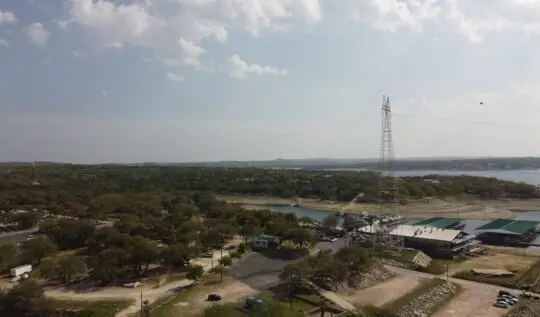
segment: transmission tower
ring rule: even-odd
[[[392,137],[390,97],[383,95],[381,113],[382,121],[380,150],[379,173],[379,180],[377,198],[377,203],[380,211],[386,214],[395,215],[399,215],[399,205],[397,181],[394,174],[395,161]],[[387,226],[381,227],[381,236],[378,243],[381,244],[394,246],[397,250],[401,250],[403,245],[403,238],[387,235],[395,227]]]

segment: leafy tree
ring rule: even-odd
[[[104,283],[115,282],[118,275],[126,270],[125,266],[129,259],[130,255],[128,251],[118,248],[106,249],[94,256],[92,256],[87,259],[88,265],[91,269],[90,276],[96,280],[102,281]]]
[[[65,255],[58,258],[56,262],[56,266],[55,269],[56,273],[60,279],[60,281],[67,284],[71,283],[73,278],[78,274],[86,272],[86,265],[83,257],[74,255]]]
[[[39,236],[32,239],[26,241],[22,243],[21,248],[22,253],[21,256],[24,261],[32,263],[39,265],[44,257],[52,255],[56,253],[57,247],[48,237],[44,236]]]
[[[199,265],[194,265],[196,266],[191,266],[188,270],[188,272],[186,276],[187,278],[195,281],[199,281],[202,277],[204,273],[204,271],[203,267]]]
[[[43,291],[35,281],[31,280],[25,280],[12,288],[8,291],[3,293],[0,292],[0,316],[27,317],[46,317],[53,316],[54,311],[52,304],[44,295]]]
[[[139,274],[143,274],[147,271],[150,264],[157,262],[159,258],[160,253],[159,249],[154,242],[144,237],[136,236],[132,240],[130,245],[128,251],[130,255],[129,259],[129,263],[134,266]]]
[[[284,234],[283,239],[291,240],[292,241],[300,245],[301,249],[305,249],[310,247],[316,240],[315,236],[314,235],[310,230],[303,228],[294,228],[287,230]]]
[[[93,235],[95,229],[93,224],[87,221],[67,219],[60,219],[53,222],[44,222],[40,227],[39,232],[48,236],[51,240],[57,244],[60,249],[75,249],[80,248],[86,245],[86,241]]]
[[[29,229],[37,225],[38,222],[40,217],[39,213],[31,211],[32,212],[18,212],[13,214],[10,218],[10,222],[14,222],[17,223],[18,227],[20,230],[24,230]]]
[[[333,232],[337,226],[339,222],[339,217],[337,214],[333,213],[329,215],[322,220],[322,225],[324,230],[329,233]]]
[[[219,263],[221,267],[220,274],[220,278],[222,282],[223,280],[223,273],[225,268],[231,265],[232,265],[232,258],[228,256],[223,256],[225,257],[221,257],[221,260],[220,258]]]
[[[184,267],[189,264],[190,259],[191,259],[198,253],[198,249],[195,247],[188,247],[186,244],[178,243],[173,245],[163,248],[161,252],[161,256],[164,262],[165,263],[175,268]]]
[[[16,261],[18,256],[18,250],[16,245],[12,244],[3,244],[1,245],[0,246],[0,273],[5,271],[10,268],[16,265]]]

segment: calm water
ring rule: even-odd
[[[437,174],[438,175],[445,175],[452,176],[465,175],[485,177],[492,177],[497,178],[502,180],[523,182],[535,185],[540,185],[540,171],[536,170],[524,170],[502,171],[456,171],[434,170],[420,170],[416,171],[396,171],[395,175],[399,177],[414,176],[421,176]]]

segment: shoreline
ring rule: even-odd
[[[512,219],[524,212],[540,212],[540,199],[522,200],[511,200],[507,199],[493,200],[467,200],[451,199],[423,198],[425,199],[410,201],[405,205],[401,205],[399,209],[399,214],[405,218],[424,218],[437,216],[463,218],[471,220],[489,220],[501,218]],[[337,212],[360,213],[364,212],[371,213],[376,213],[380,212],[379,208],[374,204],[348,203],[322,200],[309,198],[300,200],[266,196],[217,195],[218,199],[230,202],[242,204],[248,209],[257,209],[264,208],[269,205],[291,205],[300,202],[300,207],[325,212]]]

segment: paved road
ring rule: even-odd
[[[8,232],[0,234],[0,245],[3,244],[9,243],[14,244],[18,244],[16,243],[26,241],[29,236],[38,232],[38,228],[33,228],[31,229],[18,231]],[[114,225],[113,221],[108,223],[100,224],[96,226],[96,228],[109,227]]]
[[[39,229],[35,228],[33,229],[32,229],[20,231],[9,232],[0,234],[0,244],[8,244],[6,243],[16,244],[19,242],[27,240],[28,236],[37,232],[38,230]]]

